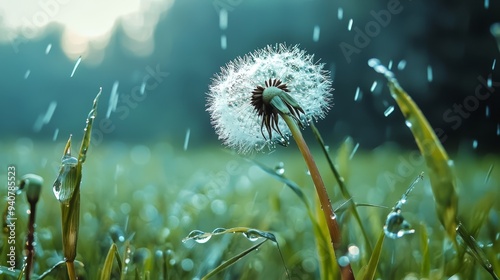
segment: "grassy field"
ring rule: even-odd
[[[269,154],[258,154],[245,158],[218,147],[182,150],[166,142],[141,144],[113,143],[91,146],[83,170],[81,189],[81,207],[76,269],[80,279],[99,279],[111,244],[116,244],[117,252],[111,271],[111,279],[185,279],[200,278],[222,263],[266,239],[252,238],[239,233],[216,235],[202,245],[192,240],[182,241],[193,230],[209,232],[217,228],[247,227],[274,234],[277,242],[269,240],[215,277],[217,279],[321,279],[321,257],[318,253],[316,236],[305,206],[292,189],[260,168],[255,162],[259,162],[298,184],[310,202],[314,203],[314,188],[303,161],[295,147],[280,148]],[[397,239],[385,238],[375,278],[384,279],[446,279],[455,274],[476,279],[489,278],[488,273],[467,253],[456,262],[456,251],[438,220],[425,164],[417,151],[402,151],[389,144],[369,152],[361,150],[352,155],[346,144],[330,151],[357,207],[372,249],[381,233],[387,216],[417,175],[424,171],[424,180],[416,185],[402,209],[402,214],[416,232]],[[17,179],[28,173],[36,173],[44,178],[40,200],[37,206],[35,259],[34,274],[40,275],[62,260],[61,210],[52,190],[52,185],[58,174],[64,141],[44,143],[25,139],[2,143],[0,153],[2,159],[16,166]],[[498,275],[500,269],[499,211],[500,207],[500,174],[497,169],[500,159],[497,155],[475,156],[471,154],[453,155],[459,200],[459,218],[468,229],[478,229],[473,233]],[[346,254],[356,274],[370,259],[361,231],[348,209],[324,157],[319,150],[313,150],[339,218]],[[16,198],[16,268],[21,269],[29,206],[23,193]],[[65,266],[58,266],[44,279],[64,279],[67,275]],[[0,258],[3,271],[7,273],[6,255],[8,248],[5,234]],[[6,172],[1,172],[0,181],[7,183]],[[1,195],[8,195],[6,186]],[[8,275],[4,279],[16,279]]]

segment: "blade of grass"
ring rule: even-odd
[[[103,266],[100,279],[103,280],[109,280],[111,277],[112,269],[115,256],[118,250],[118,249],[115,243],[113,243],[110,247]]]
[[[363,235],[364,240],[366,248],[367,255],[372,255],[372,248],[370,243],[369,238],[361,220],[361,218],[357,210],[356,205],[345,184],[344,179],[337,170],[330,156],[323,140],[319,131],[314,124],[314,122],[309,122],[314,135],[320,146],[327,161],[329,166],[335,177],[342,195],[345,200],[349,200],[349,208],[353,215]]]
[[[214,276],[219,273],[226,269],[253,251],[258,249],[261,245],[267,241],[265,238],[262,242],[258,243],[235,256],[228,260],[224,262],[213,270],[211,271],[202,278],[202,280],[209,279],[210,277]]]
[[[382,231],[376,243],[372,254],[370,258],[369,263],[360,270],[357,278],[359,279],[366,280],[370,280],[374,279],[377,268],[380,258],[382,252],[382,248],[383,242],[385,238],[385,234],[384,231]]]

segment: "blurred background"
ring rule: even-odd
[[[20,138],[28,138],[34,141],[65,142],[69,134],[80,134],[93,99],[102,86],[103,93],[93,140],[95,144],[118,141],[143,143],[168,140],[175,147],[182,148],[188,135],[190,149],[220,144],[211,125],[206,108],[206,93],[212,78],[228,61],[270,44],[285,43],[291,45],[298,44],[331,71],[334,88],[334,105],[326,119],[318,123],[327,143],[336,144],[350,134],[361,149],[369,150],[392,141],[406,148],[415,149],[414,141],[399,110],[390,96],[382,76],[374,72],[367,64],[368,59],[376,57],[392,68],[401,84],[420,106],[450,153],[467,150],[479,153],[500,151],[500,76],[499,72],[500,16],[500,1],[431,1],[391,0],[387,1],[267,0],[228,0],[86,1],[64,0],[24,1],[0,0],[0,141],[5,143]]]

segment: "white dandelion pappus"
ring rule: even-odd
[[[273,148],[276,143],[282,143],[284,139],[278,133],[274,133],[271,139],[266,139],[262,130],[262,117],[259,117],[256,108],[251,105],[252,91],[258,86],[263,86],[265,82],[271,79],[277,79],[284,83],[289,90],[288,94],[297,101],[304,112],[300,117],[305,124],[311,119],[316,120],[324,118],[329,108],[332,89],[328,71],[323,70],[324,63],[317,63],[313,61],[313,55],[309,55],[295,46],[290,47],[283,44],[273,46],[269,45],[263,49],[259,49],[242,57],[237,58],[221,68],[221,72],[215,75],[209,89],[207,100],[207,109],[211,116],[211,121],[220,139],[228,146],[237,150],[241,153],[248,153],[252,151],[260,151],[266,147]],[[291,131],[280,117],[277,127],[287,138]]]

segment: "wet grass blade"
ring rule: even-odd
[[[427,229],[425,225],[426,224],[422,224],[421,223],[419,232],[420,240],[420,252],[422,256],[421,273],[421,277],[423,278],[427,278],[428,280],[430,273],[430,265],[429,244],[429,238],[427,233]]]
[[[452,164],[446,152],[434,131],[420,109],[412,99],[401,87],[395,78],[386,74],[388,81],[388,85],[392,96],[396,101],[406,120],[406,123],[412,132],[419,149],[425,160],[428,169],[428,176],[430,180],[433,193],[436,204],[437,215],[439,219],[452,241],[455,241],[457,222],[458,200],[456,190],[454,177],[450,165]]]
[[[361,269],[358,275],[357,279],[367,280],[371,280],[374,279],[377,268],[380,258],[382,252],[382,248],[383,242],[385,238],[385,234],[383,230],[376,243],[368,264]]]
[[[109,280],[111,277],[112,270],[115,257],[117,253],[118,249],[115,243],[113,243],[110,247],[103,266],[100,279],[103,280]]]
[[[253,251],[257,250],[261,245],[267,241],[265,238],[262,242],[258,243],[251,247],[245,250],[237,255],[226,261],[207,274],[202,278],[204,280],[216,275],[229,267]]]
[[[334,175],[339,186],[341,192],[344,199],[349,201],[349,208],[355,219],[362,233],[365,243],[367,256],[372,254],[372,248],[369,239],[368,235],[364,227],[360,216],[357,210],[356,205],[351,196],[345,184],[345,180],[340,174],[334,164],[330,156],[323,140],[319,131],[314,124],[314,122],[309,122],[314,135],[320,146],[331,170]],[[343,164],[346,166],[347,170],[347,164]]]
[[[326,276],[332,276],[338,273],[337,266],[334,261],[335,259],[335,255],[328,241],[329,232],[322,230],[327,228],[326,223],[321,224],[324,219],[322,216],[322,212],[320,208],[320,204],[316,196],[316,205],[318,205],[315,210],[319,210],[320,212],[315,214],[302,190],[296,183],[277,173],[272,169],[265,166],[253,160],[247,159],[256,165],[274,178],[288,186],[300,199],[305,205],[308,216],[313,226],[313,231],[320,261],[320,273],[324,279],[332,279]]]

